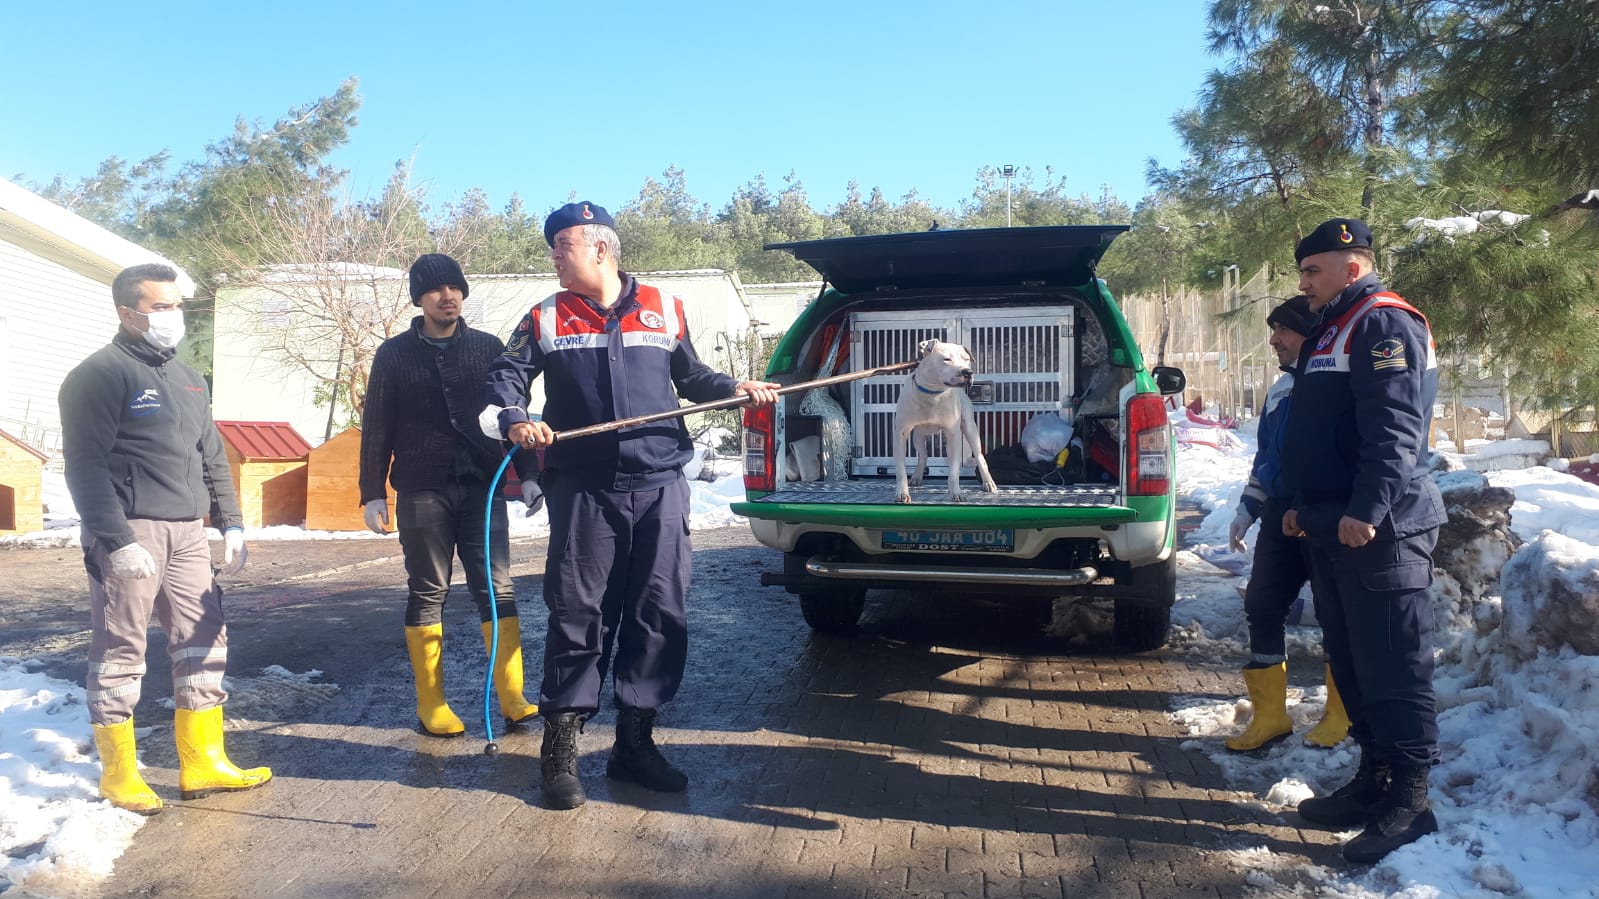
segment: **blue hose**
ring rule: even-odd
[[[514,443],[499,466],[491,482],[487,497],[484,520],[485,572],[492,623],[488,662],[485,677],[483,696],[483,709],[487,739],[486,754],[495,754],[498,749],[494,736],[491,708],[492,679],[497,659],[499,637],[497,599],[495,595],[492,562],[492,511],[502,477],[518,448]]]

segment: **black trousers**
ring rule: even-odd
[[[1263,507],[1249,581],[1245,589],[1244,606],[1248,624],[1250,649],[1253,655],[1281,656],[1286,654],[1286,622],[1290,609],[1302,588],[1311,578],[1311,552],[1307,540],[1282,534],[1282,520],[1289,504],[1269,499]]]
[[[1350,735],[1380,763],[1430,766],[1438,760],[1438,738],[1432,645],[1433,611],[1428,589],[1432,580],[1432,552],[1438,537],[1437,528],[1410,537],[1379,539],[1355,550],[1321,537],[1312,543],[1313,584],[1328,662],[1352,723]]]
[[[688,533],[689,487],[681,476],[659,488],[629,491],[580,485],[553,472],[546,479],[546,499],[551,531],[543,594],[550,613],[545,644],[545,666],[539,705],[548,714],[567,711],[596,712],[614,648],[614,702],[620,707],[654,709],[673,698],[681,685],[687,658],[686,596],[690,585],[691,551]]]
[[[489,485],[480,481],[455,481],[439,489],[398,493],[396,497],[396,522],[408,577],[409,592],[405,618],[406,627],[440,624],[453,573],[453,558],[458,556],[464,570],[467,586],[478,608],[482,621],[490,621],[488,578],[485,568],[485,553],[492,556],[493,584],[498,618],[509,618],[517,615],[509,569],[508,520],[504,498],[496,495],[492,511],[491,533],[485,541],[484,524]]]

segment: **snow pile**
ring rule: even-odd
[[[1551,531],[1545,531],[1513,557],[1503,572],[1503,619],[1499,630],[1505,651],[1521,659],[1531,658],[1543,651],[1559,652],[1567,646],[1586,656],[1599,656],[1599,549]]]
[[[15,658],[0,658],[0,810],[0,894],[24,883],[35,893],[49,895],[66,893],[110,875],[115,861],[126,849],[145,819],[133,813],[114,808],[98,796],[99,763],[95,754],[83,688],[28,670],[27,664]]]
[[[1287,864],[1263,845],[1237,846],[1232,859],[1264,894],[1330,897],[1599,896],[1599,657],[1593,648],[1599,629],[1599,487],[1546,467],[1516,471],[1459,472],[1438,477],[1447,495],[1470,506],[1484,533],[1499,528],[1491,487],[1514,491],[1508,529],[1523,542],[1495,582],[1486,572],[1496,564],[1491,546],[1460,563],[1491,587],[1480,596],[1440,594],[1437,671],[1441,764],[1432,774],[1433,798],[1442,831],[1397,851],[1374,868],[1305,869]],[[1234,455],[1185,451],[1179,459],[1179,492],[1210,511],[1192,537],[1194,551],[1179,557],[1179,602],[1174,611],[1173,647],[1204,656],[1244,658],[1247,635],[1235,577],[1202,559],[1225,543],[1241,463]],[[1206,754],[1223,772],[1229,785],[1254,797],[1246,803],[1278,814],[1291,826],[1299,821],[1292,808],[1304,797],[1337,788],[1351,776],[1359,757],[1350,740],[1330,751],[1311,749],[1293,737],[1259,757],[1224,752],[1220,741],[1246,725],[1250,712],[1240,681],[1235,698],[1174,697],[1171,716],[1191,734],[1183,747]],[[1290,714],[1300,733],[1320,718],[1326,691],[1319,686],[1289,689]],[[1319,653],[1319,631],[1290,626],[1289,645]],[[1490,456],[1525,448],[1487,446]]]

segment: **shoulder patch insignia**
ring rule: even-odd
[[[1384,338],[1376,343],[1371,350],[1372,363],[1373,370],[1380,370],[1406,367],[1405,348],[1404,343],[1396,338]]]
[[[525,329],[519,329],[513,336],[503,355],[509,356],[518,355],[528,345],[529,337]]]

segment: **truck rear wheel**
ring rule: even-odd
[[[1117,598],[1114,609],[1114,637],[1119,646],[1130,651],[1145,651],[1159,648],[1167,642],[1171,624],[1171,609],[1176,597],[1176,553],[1172,554],[1167,560],[1148,566],[1131,569],[1128,586],[1148,595],[1134,598]]]
[[[821,633],[836,634],[852,633],[856,628],[864,609],[865,590],[861,588],[840,588],[821,591],[806,591],[799,594],[801,610],[806,623],[813,629]]]

